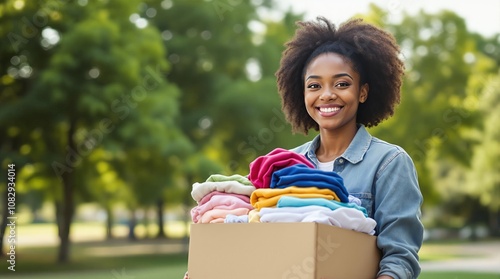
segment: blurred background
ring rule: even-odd
[[[500,278],[500,269],[490,268],[500,262],[500,105],[500,1],[435,2],[427,1],[346,1],[198,0],[76,0],[50,0],[42,1],[4,0],[0,5],[0,197],[0,244],[2,254],[0,278],[180,278],[186,269],[190,217],[189,211],[195,204],[190,195],[192,184],[214,173],[246,175],[251,161],[277,147],[291,148],[310,140],[314,135],[293,134],[282,113],[274,75],[285,43],[295,33],[295,22],[323,15],[338,24],[355,15],[394,34],[401,46],[407,70],[402,91],[402,101],[393,118],[369,130],[373,135],[403,147],[415,161],[424,198],[423,218],[426,228],[425,241],[421,254],[424,271],[421,278]],[[16,272],[8,269],[12,238],[15,242]]]

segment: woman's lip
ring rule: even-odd
[[[321,116],[326,117],[330,117],[335,115],[339,113],[343,108],[342,106],[321,106],[316,108]]]

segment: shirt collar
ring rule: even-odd
[[[359,125],[358,129],[355,136],[346,150],[342,156],[353,164],[355,164],[363,160],[363,158],[367,151],[370,145],[372,138],[373,137],[369,134],[364,125]]]
[[[351,163],[354,164],[358,163],[363,160],[363,158],[367,151],[371,143],[372,137],[368,132],[365,127],[365,126],[360,124],[354,138],[353,139],[346,150],[341,156],[342,157],[347,160]],[[320,135],[317,135],[313,140],[310,145],[309,149],[307,152],[308,157],[317,162],[316,151],[319,146],[320,142]]]

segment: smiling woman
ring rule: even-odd
[[[320,170],[336,173],[342,177],[349,194],[359,199],[370,217],[376,220],[377,247],[383,252],[379,266],[378,279],[406,279],[417,278],[420,273],[418,254],[423,238],[423,227],[420,221],[420,208],[422,199],[413,162],[402,148],[371,136],[364,127],[375,126],[393,115],[395,106],[399,103],[404,66],[398,55],[400,50],[393,36],[383,30],[359,20],[349,20],[338,28],[325,18],[320,18],[315,22],[300,22],[296,34],[287,44],[282,56],[280,67],[276,73],[279,93],[281,97],[283,110],[294,130],[307,134],[311,128],[320,132],[314,139],[292,150],[303,155]]]
[[[300,24],[303,28],[298,30],[295,38],[288,43],[281,62],[281,66],[277,73],[279,90],[282,98],[284,111],[294,130],[307,134],[310,128],[319,129],[318,123],[312,117],[304,105],[304,93],[309,93],[311,88],[305,88],[304,83],[309,80],[311,76],[317,78],[318,74],[311,72],[313,66],[319,66],[324,59],[317,59],[320,54],[338,54],[335,64],[326,63],[324,66],[326,74],[337,75],[351,74],[350,84],[353,76],[358,77],[355,86],[364,91],[362,100],[359,104],[360,109],[357,113],[356,121],[368,127],[375,126],[385,119],[393,115],[395,106],[400,102],[400,90],[404,68],[403,62],[398,58],[399,47],[393,37],[384,31],[371,25],[362,23],[358,20],[352,20],[342,25],[338,30],[326,20],[324,25],[307,22]],[[337,69],[328,73],[330,65],[336,65]]]

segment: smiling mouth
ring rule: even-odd
[[[340,111],[343,107],[319,107],[317,108],[320,112],[325,113],[331,113]]]

